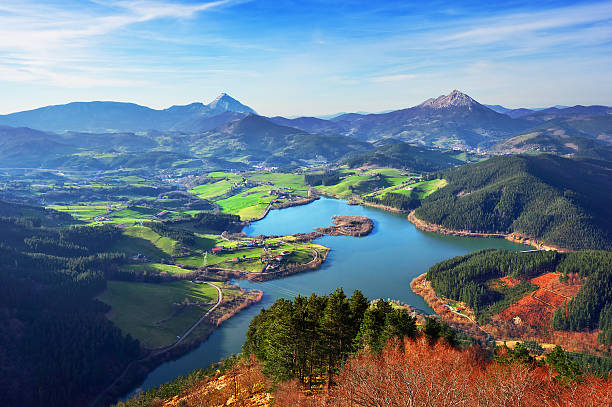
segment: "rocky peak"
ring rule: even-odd
[[[215,100],[208,105],[209,108],[216,111],[230,111],[242,113],[255,113],[255,111],[247,106],[244,105],[232,97],[225,93],[221,93]]]
[[[480,104],[466,94],[463,93],[457,90],[453,90],[449,95],[443,95],[437,98],[431,98],[422,103],[419,107],[425,107],[437,109],[456,107],[467,107],[471,109],[474,105],[475,106]]]

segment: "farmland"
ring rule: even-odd
[[[181,245],[176,241],[167,237],[163,237],[153,231],[149,228],[144,226],[130,226],[123,229],[123,237],[115,246],[115,250],[122,252],[130,256],[140,253],[152,259],[158,259],[173,256],[177,254],[181,251]]]
[[[209,285],[197,284],[187,281],[182,281],[160,284],[139,283],[110,281],[107,290],[97,298],[112,307],[109,317],[120,329],[138,339],[149,348],[156,348],[170,345],[192,325],[217,301],[217,290]],[[210,325],[207,330],[211,329]]]
[[[227,193],[231,190],[233,186],[232,182],[225,180],[221,180],[216,182],[207,184],[200,185],[191,189],[190,192],[203,199],[211,200],[221,196]]]
[[[432,180],[415,182],[395,185],[376,192],[369,195],[379,197],[388,192],[398,193],[400,194],[419,199],[423,199],[439,189],[447,185],[447,181],[442,179],[434,179]]]
[[[217,268],[242,271],[250,273],[258,273],[263,271],[267,263],[261,260],[267,258],[273,259],[284,253],[282,261],[283,265],[305,264],[313,260],[313,249],[324,255],[328,249],[323,246],[310,243],[301,243],[297,244],[291,243],[290,237],[282,237],[284,238],[268,239],[263,242],[261,246],[255,247],[249,246],[251,239],[246,239],[230,242],[219,242],[217,247],[227,248],[222,252],[214,254],[210,252],[174,259],[176,264],[194,268],[213,266]]]

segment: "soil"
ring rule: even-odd
[[[315,228],[318,232],[334,236],[342,235],[360,237],[368,235],[374,229],[374,222],[369,218],[362,216],[340,215],[342,216],[334,216],[333,219],[334,226],[323,227]]]
[[[451,229],[419,219],[415,215],[413,210],[408,216],[408,220],[414,224],[419,229],[425,231],[457,236],[496,238],[504,238],[507,240],[518,243],[529,245],[540,250],[553,250],[561,252],[567,252],[572,250],[539,241],[536,239],[517,232],[513,232],[508,234],[502,233],[487,233],[475,232],[468,230],[455,230]]]

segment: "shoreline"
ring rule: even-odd
[[[272,210],[279,209],[283,209],[292,207],[306,205],[311,203],[319,199],[321,197],[317,194],[316,196],[304,198],[299,200],[294,201],[290,201],[278,204],[268,204],[262,215],[256,218],[245,220],[242,222],[243,228],[249,225],[250,223],[259,221],[264,219],[268,214]]]
[[[428,273],[426,272],[411,280],[410,287],[413,292],[423,298],[426,303],[433,309],[436,314],[453,328],[459,331],[467,334],[484,343],[488,342],[493,337],[485,330],[470,316],[453,311],[440,300],[431,286],[426,279]]]
[[[165,347],[153,349],[146,349],[146,354],[141,358],[130,362],[111,384],[99,393],[90,403],[88,407],[104,406],[115,403],[130,393],[138,383],[142,383],[151,372],[164,363],[178,359],[204,343],[217,328],[225,321],[229,319],[245,309],[249,308],[262,300],[263,296],[263,291],[259,290],[244,290],[248,295],[242,303],[232,308],[229,314],[225,313],[215,318],[214,312],[209,316],[207,316],[208,322],[212,327],[206,334],[196,340],[187,342],[178,343]],[[253,298],[249,296],[255,294]]]
[[[526,244],[539,249],[565,251],[562,249],[543,244],[515,232],[510,234],[496,233],[482,233],[467,231],[456,231],[420,220],[414,214],[414,210],[409,212],[386,206],[350,197],[321,193],[319,195],[292,202],[287,202],[277,206],[270,204],[259,218],[243,221],[243,227],[265,218],[272,209],[282,209],[309,204],[317,200],[322,196],[334,199],[341,199],[350,204],[376,208],[387,212],[404,214],[408,213],[407,219],[420,230],[449,235],[468,237],[503,238],[518,243]],[[279,278],[306,271],[315,270],[321,266],[329,252],[329,248],[325,253],[321,253],[308,263],[286,270],[281,270],[269,273],[252,273],[239,270],[225,269],[220,269],[212,267],[202,270],[193,269],[193,275],[220,281],[225,281],[229,279],[245,279],[251,281],[264,281]],[[424,298],[426,302],[438,315],[452,326],[484,341],[488,341],[492,336],[469,317],[462,317],[451,311],[440,300],[436,302],[428,300],[426,296],[427,290],[423,288],[418,288],[417,284],[423,284],[427,272],[415,278],[410,284],[412,291]],[[134,382],[141,381],[154,369],[165,362],[177,359],[203,343],[214,331],[215,327],[199,341],[184,343],[168,352],[157,354],[150,354],[143,360],[133,361],[138,369],[116,385],[134,389]],[[258,302],[254,301],[243,307],[234,311],[232,316]],[[123,396],[114,394],[114,401]],[[447,313],[456,319],[449,320]],[[124,396],[128,393],[120,392]]]
[[[520,332],[509,335],[501,335],[497,325],[491,321],[481,325],[471,317],[454,309],[439,298],[427,280],[427,272],[418,276],[411,281],[410,286],[413,292],[422,297],[441,319],[457,330],[465,333],[486,344],[496,344],[508,342],[522,342],[530,340],[536,341],[544,347],[550,349],[558,345],[569,351],[585,352],[590,354],[603,356],[606,349],[597,343],[598,330],[584,330],[579,332],[561,331],[548,331],[536,332],[530,331]],[[474,312],[466,307],[465,313]]]
[[[562,252],[568,252],[572,250],[564,248],[541,242],[534,238],[522,234],[518,232],[511,232],[507,234],[503,233],[488,233],[474,232],[467,230],[463,230],[459,231],[451,229],[419,219],[415,215],[415,210],[412,210],[407,217],[410,222],[414,224],[417,229],[424,231],[449,235],[465,237],[501,238],[505,239],[512,242],[528,245],[540,250],[552,250]]]

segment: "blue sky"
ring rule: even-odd
[[[1,0],[0,15],[0,113],[74,101],[105,100],[129,101],[157,108],[197,101],[209,102],[223,91],[265,115],[311,115],[350,111],[380,111],[412,106],[426,99],[460,89],[483,103],[530,107],[554,105],[595,104],[612,105],[612,1],[545,1],[454,2],[366,1],[343,1],[227,0],[211,1],[129,0],[61,1]]]

